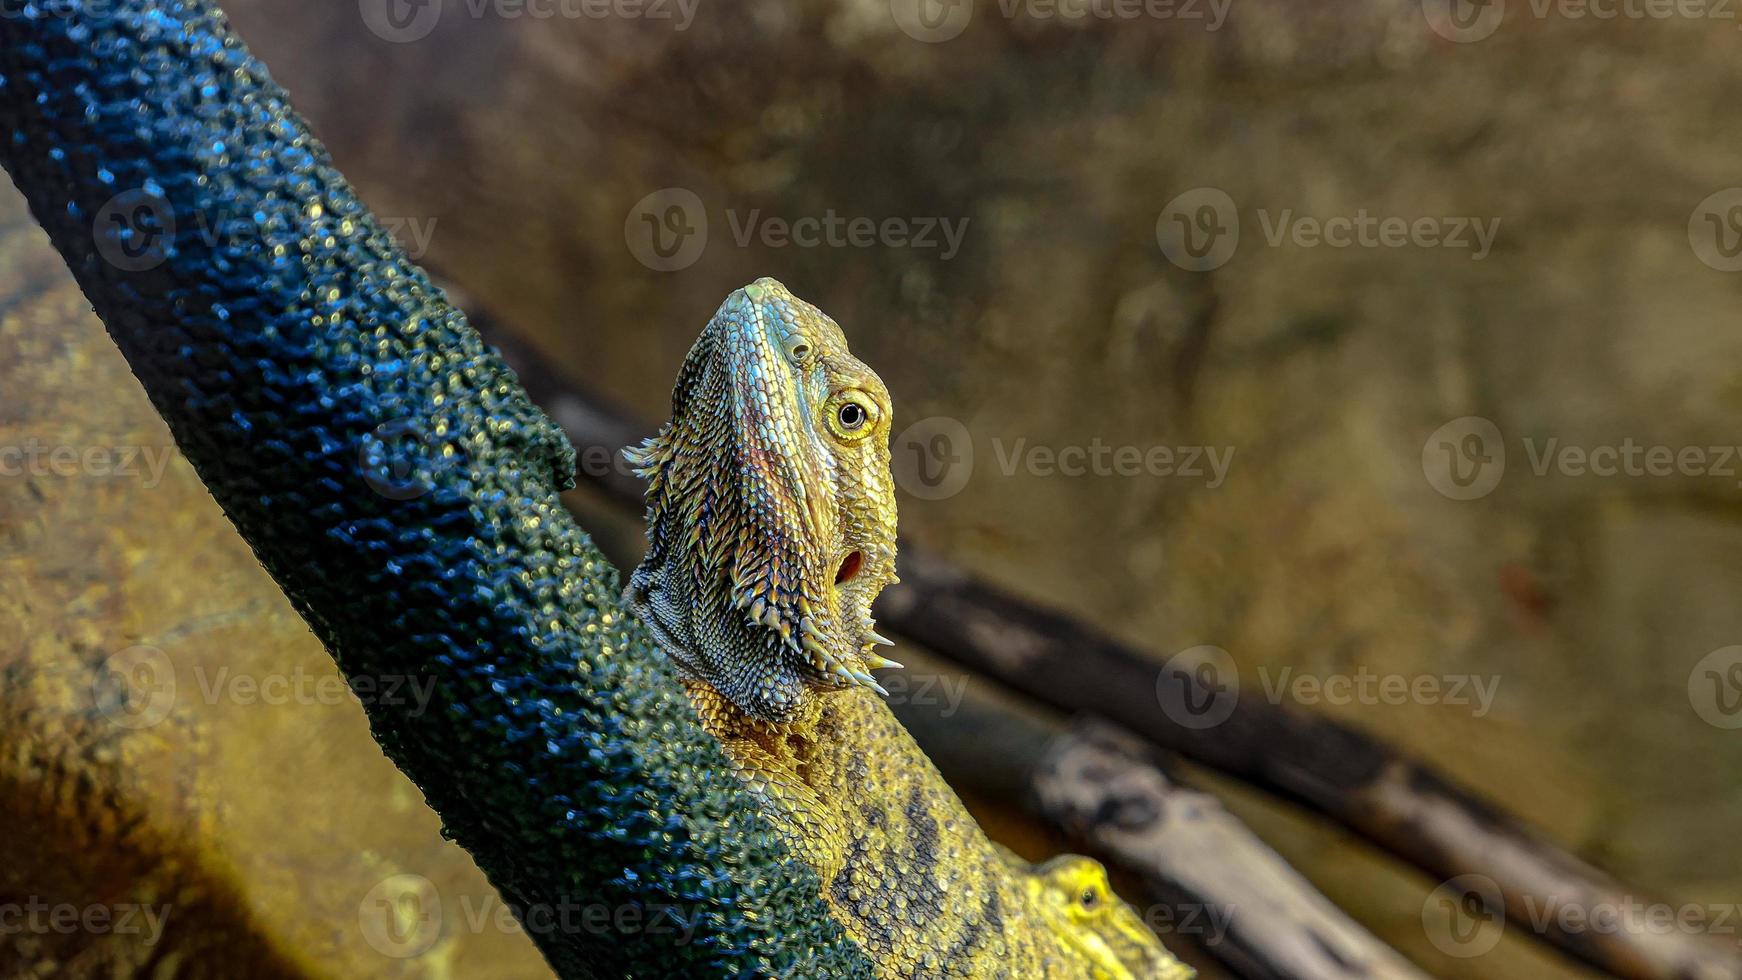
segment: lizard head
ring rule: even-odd
[[[1144,980],[1162,978],[1184,980],[1194,973],[1170,956],[1136,911],[1113,892],[1104,867],[1095,860],[1077,855],[1064,855],[1034,868],[1028,880],[1030,889],[1044,906],[1054,911],[1064,939],[1095,965],[1095,980]]]
[[[631,577],[626,596],[678,667],[754,717],[776,722],[791,720],[813,690],[865,687],[883,691],[868,671],[897,664],[873,653],[885,640],[874,631],[871,602],[895,577],[896,508],[890,471],[890,398],[878,375],[852,355],[836,322],[767,277],[730,294],[704,329],[683,363],[673,394],[672,417],[659,434],[627,455],[647,480],[649,553]]]

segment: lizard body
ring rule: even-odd
[[[870,671],[899,665],[878,655],[870,604],[895,577],[895,506],[888,445],[891,411],[887,389],[872,370],[851,355],[838,324],[769,278],[730,295],[690,351],[674,389],[672,421],[632,455],[649,483],[649,553],[632,577],[626,594],[678,667],[704,728],[716,736],[793,851],[819,872],[825,900],[848,934],[870,954],[880,978],[982,977],[1182,980],[1190,975],[1110,890],[1102,866],[1087,858],[1065,857],[1035,870],[1018,866],[987,837],[883,701]]]

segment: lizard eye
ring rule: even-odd
[[[840,392],[833,400],[827,415],[828,426],[836,437],[845,441],[854,441],[868,435],[874,427],[877,411],[876,405],[865,393],[855,390]]]

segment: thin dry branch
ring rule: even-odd
[[[1180,927],[1211,927],[1209,950],[1245,977],[1285,977],[1294,980],[1425,980],[1427,976],[1352,920],[1207,793],[1183,786],[1168,776],[1140,743],[1102,723],[1083,721],[1054,741],[1038,762],[1032,782],[1041,810],[1049,819],[1093,842],[1127,867],[1141,872],[1158,892],[1184,895]]]

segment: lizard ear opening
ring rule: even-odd
[[[864,565],[864,556],[862,550],[853,550],[844,557],[837,570],[835,577],[835,584],[840,585],[848,583],[858,576]]]

